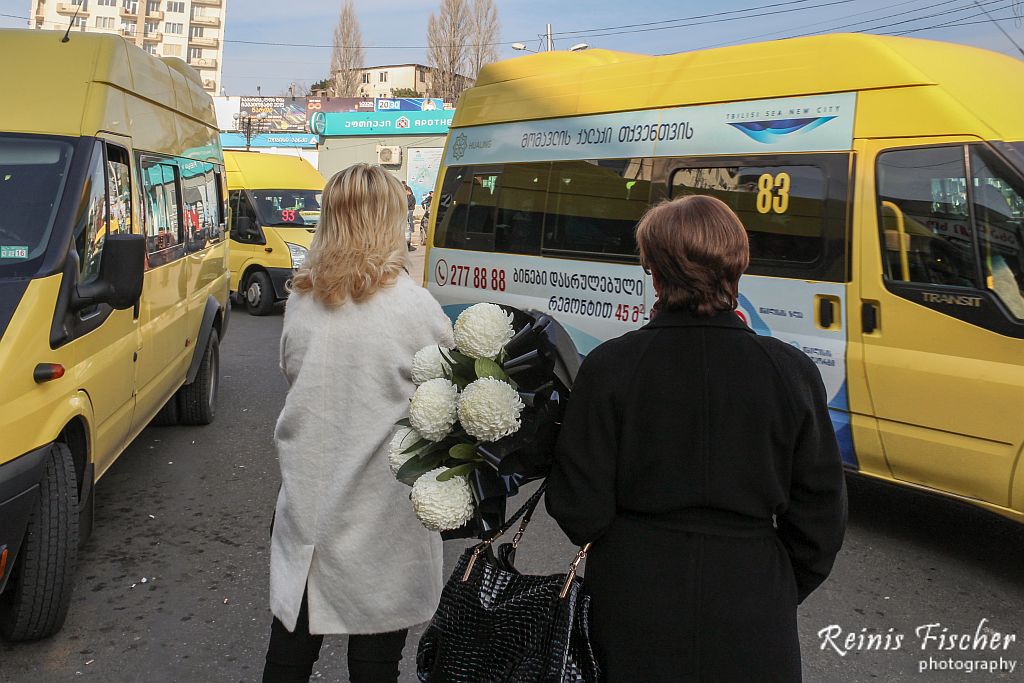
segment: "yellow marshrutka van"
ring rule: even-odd
[[[316,169],[304,159],[290,156],[253,152],[227,151],[225,158],[231,217],[230,232],[230,255],[231,289],[252,315],[265,315],[272,312],[275,302],[287,297],[286,285],[292,274],[304,261],[320,215],[320,200],[325,181]]]
[[[646,323],[655,299],[651,278],[640,268],[633,231],[646,209],[665,199],[692,194],[714,195],[735,209],[748,231],[752,262],[740,283],[739,313],[756,332],[780,338],[805,352],[820,368],[844,462],[851,471],[969,502],[1024,522],[1024,101],[1024,61],[990,51],[932,41],[863,35],[826,35],[654,57],[601,50],[543,53],[488,65],[458,103],[435,193],[426,285],[452,316],[481,299],[548,311],[568,328],[581,352]]]
[[[0,378],[0,635],[12,641],[45,637],[59,629],[67,612],[78,547],[91,528],[94,484],[138,433],[159,413],[161,421],[203,425],[213,420],[218,382],[218,344],[228,321],[227,243],[224,238],[226,189],[213,103],[194,71],[179,59],[156,59],[118,36],[75,32],[64,42],[61,32],[1,30],[0,63],[18,67],[0,69],[0,88],[7,96],[0,117]]]

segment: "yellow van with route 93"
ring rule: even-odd
[[[141,430],[157,417],[161,423],[208,424],[215,418],[220,346],[229,317],[223,162],[213,104],[196,72],[179,59],[153,57],[118,35],[0,29],[0,88],[7,98],[0,112],[0,378],[0,636],[12,642],[42,638],[59,631],[68,611],[78,551],[92,528],[95,484]]]
[[[295,270],[304,262],[320,216],[320,199],[326,181],[308,161],[298,157],[254,152],[228,151],[224,153],[229,195],[230,215],[230,256],[231,288],[236,302],[243,303],[250,314],[260,316],[273,312],[275,303],[287,297],[287,284]]]
[[[635,225],[650,205],[694,193],[716,196],[738,212],[749,236],[751,263],[741,281],[738,314],[759,334],[775,336],[805,353],[820,369],[844,463],[850,472],[951,497],[1024,523],[1024,112],[1024,62],[996,52],[933,41],[862,35],[826,35],[659,56],[595,50],[547,52],[487,65],[458,103],[435,190],[425,284],[453,318],[472,302],[492,301],[549,312],[565,326],[582,352],[646,323],[655,300],[652,282],[639,265]]]

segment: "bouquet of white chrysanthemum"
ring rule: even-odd
[[[443,349],[436,346],[425,347],[414,355],[411,378],[418,387],[410,403],[409,417],[399,422],[389,449],[390,466],[398,479],[413,487],[411,498],[418,518],[429,529],[443,531],[459,528],[473,517],[475,505],[468,476],[485,462],[477,449],[482,445],[512,435],[520,428],[524,405],[515,383],[502,368],[506,344],[514,337],[513,316],[495,304],[481,303],[468,308],[460,314],[454,326],[455,349]]]

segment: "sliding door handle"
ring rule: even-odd
[[[862,325],[862,330],[864,334],[871,334],[877,331],[880,326],[880,308],[878,302],[863,302],[861,311]]]

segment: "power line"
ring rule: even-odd
[[[643,27],[671,23],[742,13],[759,9],[765,9],[773,7],[784,6],[795,4],[803,4],[811,0],[789,0],[789,1],[743,8],[741,9],[719,12],[676,19],[672,19],[641,23],[591,29],[557,32],[552,33],[553,36],[568,36],[595,31],[617,30],[619,29]]]
[[[856,12],[851,14],[799,26],[794,28],[797,30],[819,26],[838,20],[869,14],[893,8],[921,2],[923,0],[903,0],[905,1],[891,5],[861,12]],[[702,46],[695,49],[707,49],[735,44],[740,44],[759,39],[789,33],[791,29],[784,29],[745,37]],[[928,8],[917,8],[908,12],[921,11]],[[939,5],[958,1],[959,0],[947,0]],[[873,19],[855,23],[864,23]],[[823,29],[818,32],[831,30]],[[933,7],[938,5],[930,5]]]
[[[988,11],[983,8],[981,4],[974,0],[974,4],[985,13],[986,16],[1000,31],[1017,49],[1024,57],[1024,50],[1002,27],[996,20],[992,18]],[[1012,7],[1014,10],[1015,18],[1017,14],[1016,10],[1018,5],[1015,2]]]

